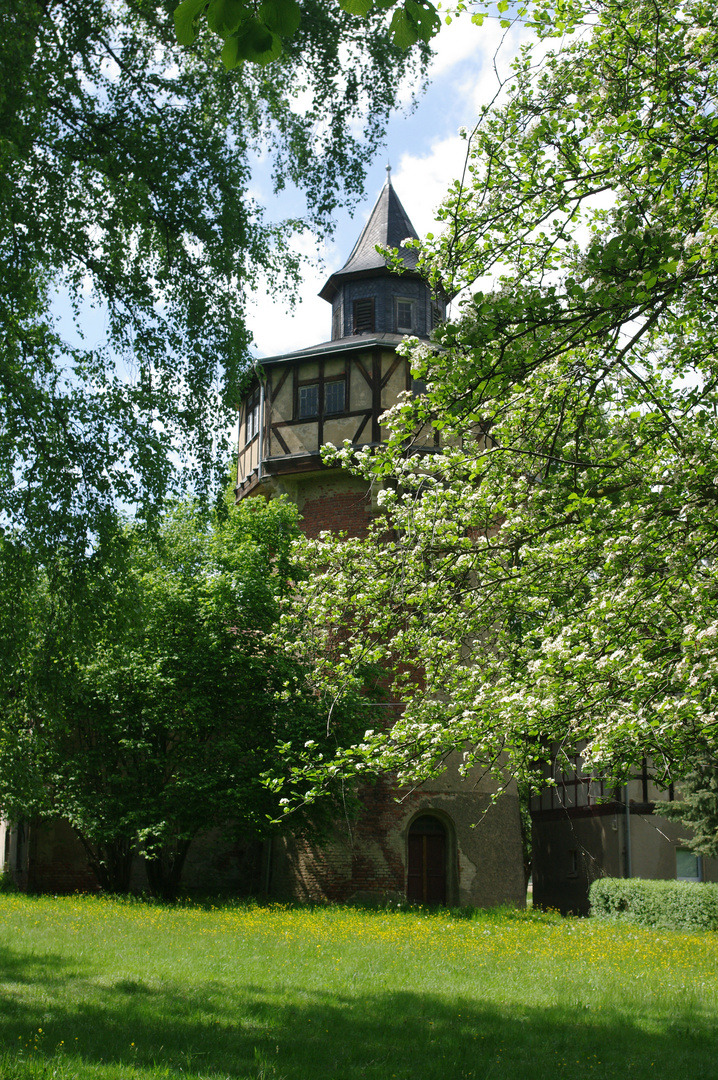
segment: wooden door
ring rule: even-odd
[[[408,840],[408,862],[407,901],[432,905],[446,905],[446,863],[447,851],[445,827],[439,819],[429,815],[422,815],[411,824]]]

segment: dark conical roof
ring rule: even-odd
[[[408,270],[416,269],[419,253],[412,249],[407,250],[401,243],[409,237],[419,239],[417,234],[391,183],[389,175],[367,222],[344,266],[331,276],[319,294],[323,298],[330,302],[340,283],[338,279],[343,279],[386,271],[386,259],[375,250],[377,246],[385,248],[398,248],[401,260]]]

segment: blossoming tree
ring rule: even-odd
[[[587,760],[618,775],[647,754],[665,780],[685,774],[697,753],[714,761],[718,752],[718,590],[714,565],[718,540],[718,361],[716,350],[718,191],[716,183],[718,16],[714,2],[602,0],[567,11],[542,57],[529,45],[517,57],[506,103],[485,110],[467,140],[466,173],[452,187],[440,213],[445,229],[425,241],[421,263],[435,285],[462,297],[456,317],[438,329],[436,346],[406,343],[415,375],[426,382],[426,394],[404,400],[390,414],[393,436],[388,446],[342,459],[379,489],[380,513],[369,541],[322,539],[304,555],[312,569],[300,603],[286,615],[287,629],[315,659],[316,679],[333,701],[350,685],[360,661],[382,662],[405,710],[391,730],[370,732],[353,753],[330,766],[337,769],[393,768],[412,779],[434,773],[453,749],[463,752],[467,763],[507,761],[516,775],[527,776],[548,742],[567,748],[585,744]],[[441,431],[442,450],[421,453],[415,434],[426,423]]]

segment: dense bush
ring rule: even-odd
[[[619,879],[603,878],[593,882],[590,889],[591,916],[606,919],[618,919],[646,926],[678,930],[718,930],[718,884],[665,880]]]
[[[0,894],[16,892],[17,888],[9,872],[0,870]],[[0,1076],[4,1075],[0,1071]]]

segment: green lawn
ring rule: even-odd
[[[373,912],[335,908],[314,910],[273,907],[167,907],[79,897],[57,899],[1,895],[0,904],[0,1080],[205,1080],[280,1078],[287,1080],[538,1080],[558,1077],[698,1080],[718,1077],[718,935],[658,932],[530,913],[490,913],[467,919],[449,913]]]

